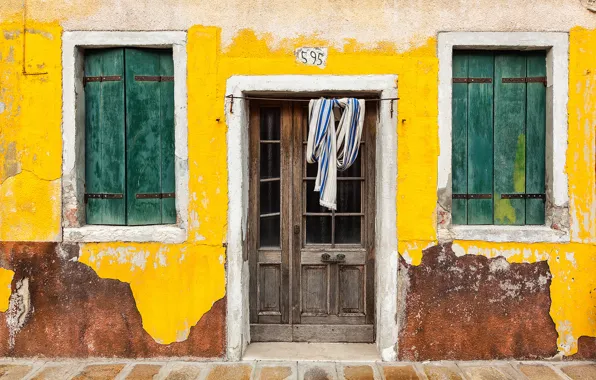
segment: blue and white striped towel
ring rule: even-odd
[[[311,163],[318,162],[318,170],[314,190],[320,192],[320,205],[336,211],[337,177],[337,170],[343,171],[349,168],[355,161],[358,155],[365,114],[364,100],[352,98],[330,99],[322,99],[311,100],[309,104],[309,131],[307,147],[307,161]],[[336,131],[334,111],[342,111]]]

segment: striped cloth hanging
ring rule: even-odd
[[[337,170],[343,171],[349,168],[355,161],[358,155],[364,120],[364,100],[352,98],[330,99],[312,99],[309,104],[309,130],[306,155],[308,163],[318,162],[318,168],[314,191],[320,191],[319,204],[333,210],[337,209],[336,201],[337,193]],[[341,116],[336,130],[334,111],[341,111]]]

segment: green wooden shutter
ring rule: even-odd
[[[161,120],[162,124],[161,135],[161,156],[162,170],[161,185],[162,193],[175,193],[175,136],[174,127],[175,123],[174,118],[174,81],[166,81],[160,83],[161,97]],[[176,218],[175,197],[162,198],[162,223],[167,224],[172,224],[177,222]],[[171,50],[162,50],[160,53],[160,75],[174,77],[174,72],[173,59]]]
[[[468,186],[467,181],[468,176],[467,171],[467,162],[468,158],[467,145],[468,98],[468,83],[454,82],[452,88],[452,190],[453,194],[466,195]],[[467,224],[467,200],[454,197],[452,201],[452,224]],[[468,78],[468,55],[460,52],[454,52],[453,59],[453,78]]]
[[[173,75],[172,51],[149,49],[130,49],[125,49],[126,73],[127,167],[127,210],[129,225],[141,225],[171,223],[175,223],[175,205],[174,198],[159,198],[160,194],[173,193],[175,185],[174,178],[174,129],[173,82],[160,80],[159,78]]]
[[[490,78],[491,82],[472,82],[468,84],[468,131],[467,135],[468,154],[467,158],[468,164],[468,194],[483,195],[492,194],[493,186],[493,87],[494,57],[491,52],[472,52],[469,56],[469,78]],[[467,200],[468,206],[468,224],[493,224],[493,203],[491,198],[471,198]]]
[[[84,88],[85,94],[85,178],[86,200],[86,224],[122,225],[126,224],[125,203],[125,138],[124,83],[124,49],[104,49],[102,50],[88,50],[85,54],[85,76],[87,80]],[[104,81],[99,78],[103,76],[111,77],[120,76],[119,80],[112,78]]]
[[[452,148],[453,152],[452,163],[452,191],[454,195],[452,202],[452,223],[457,224],[492,224],[493,220],[492,200],[488,198],[478,197],[468,199],[460,196],[475,195],[491,196],[493,187],[493,72],[494,58],[492,52],[475,52],[455,51],[453,58],[453,95]]]
[[[525,193],[525,179],[526,139],[525,130],[526,108],[526,83],[503,83],[502,78],[521,78],[526,77],[526,60],[524,56],[516,52],[509,52],[496,54],[495,61],[495,119],[494,123],[495,131],[495,207],[495,224],[511,224],[520,225],[525,223],[525,199],[502,199],[501,194]]]
[[[546,142],[545,138],[546,132],[546,87],[543,83],[537,82],[527,82],[526,154],[526,193],[533,194],[545,194],[545,172]],[[526,224],[531,225],[541,225],[545,223],[545,202],[541,199],[526,199]],[[546,57],[544,52],[532,52],[527,54],[527,64],[526,68],[528,77],[546,77]]]
[[[502,198],[502,194],[545,194],[545,141],[546,89],[543,82],[525,79],[545,76],[545,52],[476,52],[455,51],[453,57],[452,173],[452,220],[454,224],[544,224],[544,200],[539,198]],[[522,78],[504,82],[503,78]],[[492,193],[493,200],[485,198]],[[490,84],[485,78],[491,78]]]

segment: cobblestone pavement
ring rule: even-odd
[[[78,380],[115,379],[145,380],[150,379],[185,380],[195,379],[208,380],[246,379],[265,380],[297,379],[314,380],[337,379],[360,380],[370,379],[401,380],[427,379],[432,380],[455,380],[459,379],[480,380],[508,380],[515,379],[548,380],[554,379],[596,380],[596,362],[533,362],[499,361],[400,363],[360,362],[356,363],[340,362],[281,362],[255,361],[234,363],[169,361],[165,362],[147,361],[67,361],[17,360],[5,359],[0,361],[0,379],[74,379]]]

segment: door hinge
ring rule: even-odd
[[[453,78],[453,83],[492,83],[492,78]]]
[[[540,199],[544,200],[546,199],[545,194],[527,194],[524,193],[520,194],[501,194],[501,199]]]
[[[86,193],[84,196],[85,203],[87,203],[89,198],[90,199],[123,199],[123,194],[119,193]]]
[[[136,76],[134,77],[136,81],[148,81],[167,82],[173,82],[174,80],[174,76]]]
[[[175,193],[173,192],[171,193],[144,193],[136,194],[136,199],[154,199],[171,198],[175,198]]]
[[[452,194],[452,198],[455,199],[492,199],[492,194]]]
[[[85,85],[89,82],[97,82],[116,81],[120,81],[122,78],[122,76],[85,76],[83,79],[83,84]]]

